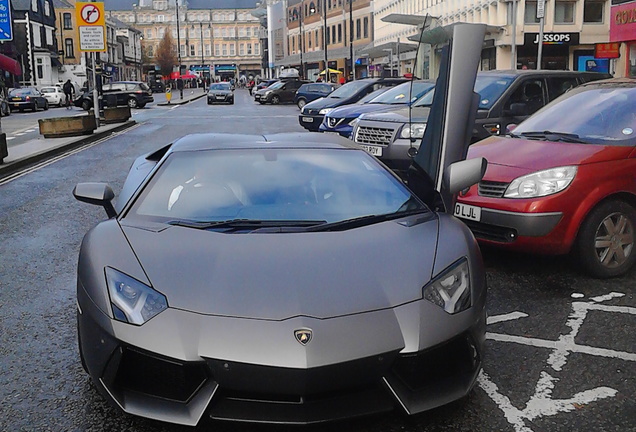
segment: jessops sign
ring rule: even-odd
[[[569,33],[549,32],[543,34],[543,45],[579,45],[579,33]],[[525,33],[524,38],[524,45],[537,45],[539,41],[539,33]]]

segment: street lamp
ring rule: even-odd
[[[323,33],[324,39],[324,53],[325,75],[325,82],[328,82],[329,75],[328,68],[329,70],[328,62],[327,33],[328,29],[327,24],[327,0],[323,0],[324,23],[324,29]]]
[[[382,50],[390,53],[390,58],[389,62],[390,66],[390,77],[393,77],[393,49],[391,48],[386,48]]]
[[[141,82],[141,80],[143,73],[142,65],[143,53],[142,40],[143,42],[143,36],[140,35],[139,38],[140,57],[138,63],[137,63],[139,71],[139,79]],[[136,51],[135,53],[135,61],[136,59]]]
[[[300,48],[299,46],[300,52],[300,66],[301,70],[300,74],[303,79],[305,76],[305,71],[303,59],[304,44],[304,40],[303,21],[304,17],[303,12],[304,2],[301,2],[300,6],[299,23],[299,28],[300,36],[299,40]],[[314,8],[310,8],[310,13],[314,13]]]
[[[204,49],[203,28],[203,22],[199,22],[200,32],[200,38],[201,60],[201,73],[203,73],[205,65],[204,56]],[[204,91],[205,89],[205,79],[202,79],[203,87]],[[193,30],[196,28],[192,24],[191,29]],[[211,29],[210,23],[206,28]]]
[[[178,56],[179,78],[177,79],[177,83],[179,83],[181,71],[181,55],[180,34],[180,30],[179,7],[179,2],[178,0],[175,2],[176,8],[177,31]],[[183,83],[180,84],[182,85],[178,85],[180,92],[180,98],[182,101],[183,97]]]

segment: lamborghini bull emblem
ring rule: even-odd
[[[299,329],[294,331],[294,334],[297,341],[304,346],[308,344],[312,339],[312,330],[310,329]]]

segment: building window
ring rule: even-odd
[[[68,58],[74,58],[74,50],[73,39],[71,38],[66,38],[65,41],[65,57]]]
[[[575,2],[566,2],[556,1],[555,4],[555,23],[560,24],[570,24],[574,23],[575,9]]]
[[[318,47],[319,45],[319,32],[317,31],[315,31],[315,46]]]
[[[195,47],[194,45],[190,45],[190,56],[195,56]]]
[[[369,36],[369,18],[367,17],[365,17],[363,23],[363,36],[364,38],[368,38]]]
[[[331,44],[330,37],[330,31],[327,30],[326,33],[326,43],[327,45]]]
[[[220,46],[219,44],[215,44],[214,47],[215,52],[215,56],[217,56],[217,57],[221,55]]]
[[[338,41],[339,43],[342,42],[342,24],[338,24]]]
[[[68,30],[72,29],[72,18],[70,13],[64,13],[63,16],[63,28],[66,30]]]
[[[223,56],[227,56],[228,54],[227,48],[227,44],[223,44],[222,49],[223,47],[222,54]]]
[[[536,17],[537,13],[537,1],[526,1],[525,5],[524,18],[524,24],[534,24],[539,23],[539,19]]]
[[[254,53],[255,55],[259,55],[260,53],[260,47],[258,43],[254,43]]]
[[[205,49],[205,55],[206,57],[210,57],[211,55],[211,46],[210,44],[206,44]]]
[[[247,45],[247,55],[252,55],[252,45],[253,44],[249,43]]]
[[[52,46],[53,44],[53,29],[49,28],[45,28],[46,39],[46,43],[48,46]]]
[[[604,7],[605,3],[596,1],[584,1],[584,23],[603,23],[603,15]]]
[[[38,12],[38,0],[32,0],[31,3],[31,7],[32,11],[37,12]]]
[[[44,5],[45,16],[50,16],[51,14],[50,4],[48,0],[45,0]]]
[[[241,56],[245,55],[245,48],[243,43],[242,42],[239,46],[239,55],[241,55]]]
[[[331,37],[332,43],[336,44],[336,27],[335,25],[331,27],[331,33],[332,33]]]
[[[235,54],[235,46],[233,42],[231,45],[230,43],[230,56],[234,56]]]
[[[361,21],[362,20],[358,19],[356,21],[356,39],[361,39]]]

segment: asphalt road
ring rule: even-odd
[[[76,346],[75,313],[75,279],[78,248],[85,231],[105,217],[103,209],[74,201],[70,191],[78,181],[109,182],[117,192],[121,187],[131,162],[139,155],[158,148],[185,134],[198,132],[263,133],[302,131],[297,121],[296,106],[261,106],[252,102],[246,91],[237,90],[235,106],[207,106],[204,99],[179,107],[151,107],[136,111],[135,118],[141,124],[118,136],[89,147],[0,185],[0,406],[0,431],[184,431],[193,429],[158,423],[126,415],[109,406],[97,393],[80,367]],[[398,412],[321,426],[303,427],[277,427],[205,421],[195,430],[236,431],[517,431],[636,431],[636,270],[621,279],[601,281],[588,278],[567,258],[540,257],[484,250],[489,286],[489,329],[484,371],[474,391],[465,400],[410,418]]]

